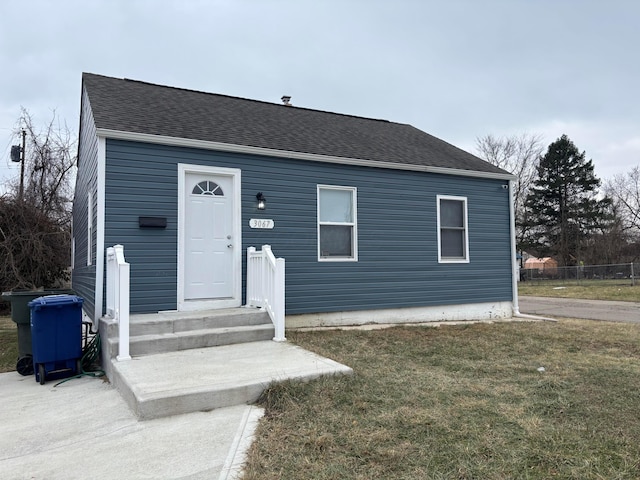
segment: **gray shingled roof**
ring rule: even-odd
[[[420,166],[437,167],[487,173],[508,174],[504,171],[450,144],[406,124],[334,113],[158,85],[137,81],[83,73],[83,85],[87,93],[97,128],[111,130],[199,140],[304,153]]]

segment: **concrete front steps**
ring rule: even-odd
[[[255,402],[266,387],[272,383],[289,379],[308,380],[323,375],[353,373],[350,368],[285,342],[272,342],[274,331],[268,314],[260,310],[239,308],[204,312],[176,312],[131,316],[130,341],[131,360],[116,360],[118,327],[113,321],[101,319],[100,329],[103,340],[103,365],[110,380],[119,391],[134,413],[143,420]]]
[[[196,312],[163,312],[156,314],[148,314],[130,315],[130,356],[140,356],[175,351],[265,340],[271,340],[274,335],[274,328],[269,316],[265,311],[246,308],[237,308]],[[118,353],[118,325],[110,321],[107,336],[109,358],[114,358]]]

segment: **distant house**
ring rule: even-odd
[[[525,260],[525,269],[535,269],[541,274],[555,275],[558,271],[558,262],[554,259],[550,257],[546,257],[540,258],[532,257]]]
[[[236,307],[246,303],[246,249],[269,244],[276,256],[286,258],[286,309],[288,325],[343,324],[382,321],[418,321],[510,317],[513,309],[515,255],[509,189],[514,176],[452,145],[405,124],[170,87],[85,73],[82,82],[78,172],[73,210],[74,289],[85,298],[86,314],[95,320],[104,314],[105,247],[122,244],[131,267],[131,309],[132,313]]]

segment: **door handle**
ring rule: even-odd
[[[233,245],[232,244],[228,244],[227,247],[228,248],[233,248]]]

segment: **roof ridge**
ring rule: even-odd
[[[83,72],[83,75],[91,75],[109,79],[135,83],[155,87],[201,94],[205,95],[214,96],[262,104],[276,107],[285,106],[280,104],[273,102],[229,95],[182,87],[178,87],[129,78],[121,78],[87,72]],[[293,105],[288,105],[298,110],[300,110],[335,115],[352,118],[381,122],[400,125],[409,125],[403,123],[395,122],[388,120],[361,116],[357,115],[334,112]]]

